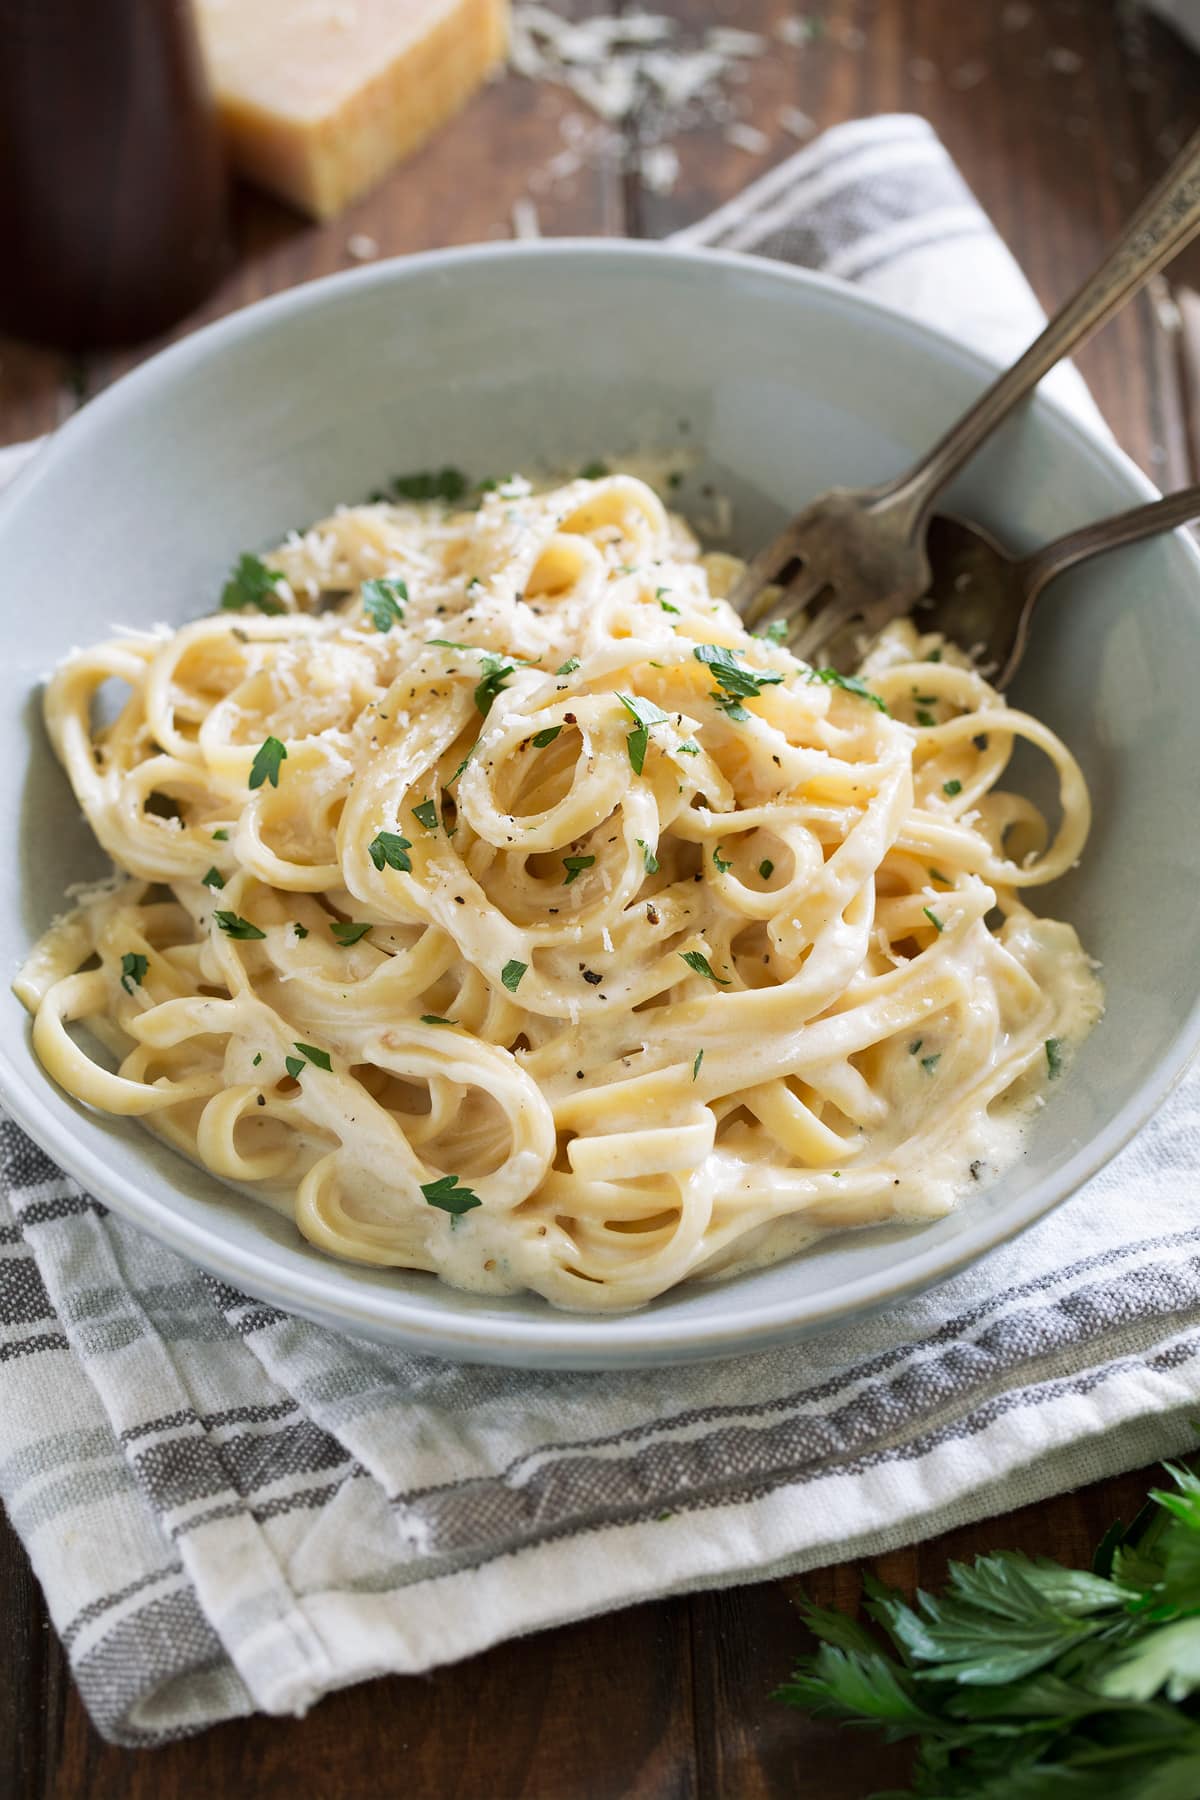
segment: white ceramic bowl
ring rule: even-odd
[[[436,253],[333,277],[245,310],[174,346],[108,391],[67,424],[0,503],[0,595],[7,647],[0,674],[0,834],[19,870],[0,900],[0,968],[12,971],[56,911],[68,883],[102,872],[99,856],[40,729],[38,683],[63,653],[120,625],[177,624],[210,608],[234,556],[375,487],[390,472],[453,462],[473,472],[575,468],[594,458],[683,445],[700,453],[701,474],[734,497],[738,546],[758,544],[798,502],[830,484],[881,478],[908,462],[981,387],[990,372],[980,357],[843,287],[759,260],[606,242],[560,242]],[[100,1199],[200,1264],[262,1298],[342,1327],[459,1359],[588,1368],[713,1356],[778,1342],[939,1279],[1039,1218],[1110,1157],[1162,1099],[1200,1037],[1200,848],[1193,789],[1200,763],[1200,555],[1182,536],[1144,546],[1062,581],[1043,604],[1015,697],[1057,729],[1080,756],[1098,807],[1084,866],[1037,900],[1074,923],[1103,966],[1109,1008],[1031,1135],[1027,1155],[1004,1179],[937,1224],[846,1233],[785,1264],[725,1283],[688,1286],[633,1314],[598,1318],[557,1312],[535,1297],[493,1301],[456,1292],[423,1275],[355,1267],[321,1256],[285,1221],[194,1168],[129,1121],[91,1114],[56,1089],[33,1058],[26,1017],[3,983],[0,1093],[29,1132]],[[1143,498],[1149,486],[1124,457],[1047,403],[1037,403],[976,461],[955,502],[1019,547]]]

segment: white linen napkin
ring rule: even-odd
[[[1022,1237],[931,1292],[787,1349],[697,1367],[616,1374],[554,1374],[455,1366],[338,1335],[229,1290],[90,1201],[12,1122],[0,1122],[0,1494],[30,1554],[86,1704],[102,1734],[125,1745],[150,1745],[245,1711],[301,1712],[330,1689],[388,1671],[423,1671],[519,1633],[656,1595],[764,1577],[881,1551],[1189,1447],[1200,1402],[1200,1078],[1193,1074],[1127,1150],[1079,1195]],[[988,349],[1010,356],[1041,322],[1030,291],[928,127],[914,118],[879,118],[834,129],[682,238],[785,256],[848,278]],[[1075,375],[1057,378],[1064,397],[1097,418]]]

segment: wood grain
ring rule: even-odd
[[[796,1715],[768,1698],[806,1642],[795,1607],[801,1586],[823,1604],[854,1605],[860,1573],[847,1563],[804,1578],[669,1600],[523,1639],[425,1679],[388,1679],[328,1697],[301,1723],[253,1717],[161,1751],[127,1754],[102,1743],[89,1725],[15,1536],[1,1523],[0,1795],[16,1800],[189,1800],[200,1794],[272,1800],[372,1800],[395,1791],[416,1800],[846,1800],[903,1780],[904,1752]],[[818,128],[863,113],[906,108],[930,117],[1047,306],[1059,301],[1081,277],[1200,114],[1200,62],[1134,8],[1101,0],[1040,0],[1026,5],[964,5],[961,0],[831,0],[804,8],[818,35],[799,51],[780,45],[776,29],[793,10],[781,0],[667,0],[661,9],[697,26],[717,21],[765,33],[773,45],[738,92],[743,115],[768,135],[769,151],[755,157],[710,129],[679,138],[681,176],[673,193],[657,195],[614,166],[585,170],[536,194],[543,233],[664,233],[699,216],[798,145],[780,120],[780,108],[801,108]],[[218,293],[174,335],[290,284],[349,266],[351,238],[368,235],[385,255],[510,233],[512,207],[562,146],[562,118],[581,109],[570,95],[510,78],[494,85],[429,147],[341,220],[319,228],[245,189],[234,200],[238,263]],[[1160,483],[1200,477],[1200,441],[1189,446],[1178,333],[1166,289],[1129,310],[1084,352],[1081,364],[1121,442]],[[1154,1473],[1144,1470],[878,1559],[876,1572],[908,1589],[941,1581],[947,1559],[1007,1546],[1083,1564],[1112,1516],[1131,1517]],[[48,429],[138,357],[70,358],[0,342],[0,442]],[[1200,267],[1193,258],[1174,274],[1200,290]]]

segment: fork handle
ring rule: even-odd
[[[1132,218],[1111,251],[1078,293],[1062,307],[1018,361],[996,380],[911,471],[881,489],[881,498],[902,516],[915,534],[942,489],[1011,411],[1061,359],[1070,354],[1200,230],[1200,132],[1196,133]]]
[[[1028,601],[1032,601],[1059,574],[1097,555],[1183,525],[1200,516],[1200,483],[1160,499],[1085,526],[1052,542],[1023,560],[1020,569]]]

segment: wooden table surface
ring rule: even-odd
[[[814,1724],[769,1699],[805,1641],[790,1580],[650,1604],[513,1643],[428,1678],[388,1679],[330,1697],[301,1722],[253,1718],[152,1753],[115,1751],[91,1730],[18,1542],[0,1522],[0,1794],[14,1800],[190,1800],[191,1795],[333,1800],[404,1793],[408,1800],[760,1800],[847,1800],[901,1780],[906,1760],[869,1737]],[[1086,272],[1124,216],[1200,118],[1200,61],[1134,5],[1090,0],[812,0],[803,10],[816,32],[802,51],[780,46],[774,29],[795,10],[778,0],[655,0],[690,28],[718,22],[768,34],[773,54],[751,61],[738,100],[771,144],[760,156],[730,144],[718,128],[678,137],[680,176],[666,196],[615,169],[588,170],[534,194],[543,233],[662,235],[701,215],[798,146],[779,121],[780,108],[798,107],[819,127],[877,111],[915,110],[932,120],[1046,304],[1057,302]],[[562,145],[561,117],[582,108],[564,91],[510,77],[493,85],[423,152],[344,218],[320,228],[247,191],[235,197],[237,262],[220,291],[181,331],[279,289],[351,265],[350,239],[362,233],[386,254],[509,235],[513,206]],[[1162,487],[1200,478],[1200,399],[1179,318],[1200,278],[1195,260],[1125,312],[1079,359],[1121,443]],[[1151,1476],[1140,1471],[1050,1503],[1001,1516],[875,1562],[880,1576],[907,1587],[937,1583],[948,1560],[1007,1545],[1080,1562],[1113,1516],[1130,1517]],[[0,444],[51,429],[74,408],[151,349],[82,359],[0,341]],[[824,1603],[854,1604],[860,1572],[845,1564],[805,1577],[806,1590]],[[575,0],[576,15],[617,9]]]

